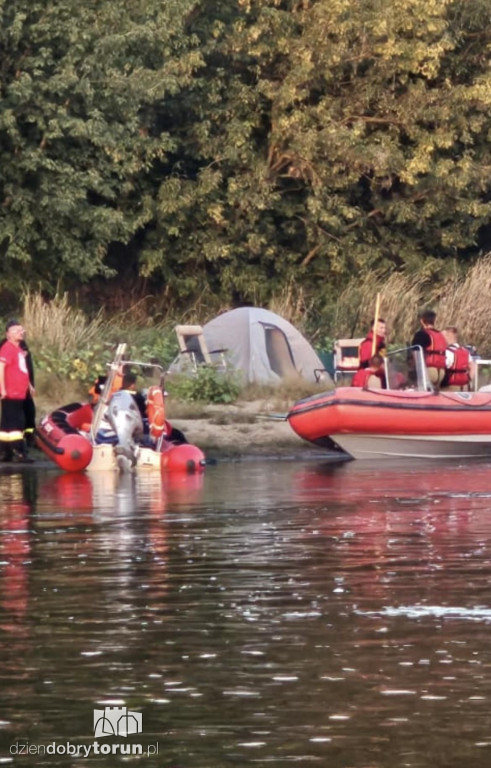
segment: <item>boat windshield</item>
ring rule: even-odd
[[[433,387],[428,377],[426,366],[424,360],[423,349],[419,346],[409,346],[389,352],[385,358],[385,370],[387,385],[387,389],[410,389],[424,391],[432,391]]]

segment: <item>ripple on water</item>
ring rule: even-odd
[[[190,487],[150,479],[86,478],[60,482],[52,475],[4,481],[0,472],[0,578],[2,733],[8,741],[91,740],[94,707],[125,706],[143,713],[143,738],[160,744],[160,757],[144,759],[149,768],[165,763],[200,768],[313,762],[335,768],[393,768],[404,760],[413,767],[487,765],[489,680],[489,580],[491,573],[491,517],[488,510],[491,469],[479,464],[442,469],[414,468],[319,467],[308,464],[258,463],[219,465]]]

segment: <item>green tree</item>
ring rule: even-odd
[[[183,23],[196,4],[190,0],[136,0],[132,2],[91,0],[81,3],[70,0],[5,0],[0,3],[1,84],[0,125],[1,180],[0,185],[0,284],[16,288],[21,278],[49,287],[66,277],[85,281],[98,274],[109,275],[105,259],[110,243],[126,243],[154,217],[154,193],[150,173],[175,147],[170,131],[157,127],[154,107],[189,81],[201,61],[192,39],[183,39]]]
[[[432,275],[445,258],[477,253],[490,214],[489,147],[491,83],[489,65],[491,34],[488,6],[484,0],[320,0],[314,1],[244,0],[235,4],[203,3],[191,22],[192,32],[200,37],[204,66],[193,87],[174,102],[178,159],[160,186],[156,225],[142,253],[144,273],[160,272],[166,280],[178,280],[181,291],[210,287],[225,296],[266,302],[276,289],[294,282],[322,302],[329,285],[340,285],[350,273],[376,269],[424,269]]]
[[[249,300],[264,304],[280,291],[297,287],[320,309],[353,272],[418,270],[433,277],[447,262],[476,256],[489,237],[490,195],[489,153],[491,85],[491,29],[488,0],[168,0],[89,0],[82,4],[69,0],[0,0],[2,47],[0,121],[1,180],[0,233],[0,285],[18,285],[20,274],[51,287],[57,279],[94,281],[97,276],[132,274],[181,303],[212,294],[219,303]]]

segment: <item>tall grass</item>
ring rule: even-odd
[[[102,338],[105,325],[102,310],[97,314],[95,318],[88,320],[85,314],[71,303],[67,293],[57,296],[47,303],[40,293],[27,292],[23,298],[23,322],[26,329],[29,342],[33,347],[40,346],[46,346],[57,350],[62,353],[71,351],[75,353],[79,350]]]
[[[483,357],[491,356],[491,252],[480,259],[464,273],[454,269],[442,279],[435,279],[423,274],[408,275],[395,272],[386,279],[371,273],[362,280],[354,278],[340,295],[332,319],[332,335],[336,338],[365,336],[374,314],[377,292],[381,295],[381,314],[387,322],[390,345],[403,345],[410,341],[419,326],[418,314],[424,309],[431,308],[437,313],[437,327],[441,329],[447,325],[456,325],[461,343],[474,344]]]
[[[290,280],[282,291],[274,294],[269,303],[268,309],[282,317],[303,331],[308,318],[313,311],[314,299],[308,299],[303,288]]]

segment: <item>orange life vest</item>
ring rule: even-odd
[[[467,386],[470,381],[469,369],[470,357],[468,350],[460,346],[450,345],[449,348],[452,352],[454,357],[452,366],[448,369],[448,385],[457,386]]]
[[[445,368],[445,352],[447,345],[445,338],[441,332],[433,328],[425,328],[424,330],[431,340],[430,346],[424,349],[424,354],[426,366],[430,368],[443,369]]]
[[[157,439],[165,433],[166,426],[164,398],[161,387],[156,386],[151,386],[148,391],[147,398],[147,415],[149,423],[149,431],[151,436]]]

